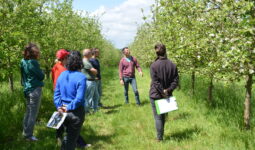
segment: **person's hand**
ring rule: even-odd
[[[163,92],[167,95],[168,94],[167,89],[164,89]]]
[[[163,92],[164,93],[163,97],[166,98],[168,97],[168,94],[167,89],[164,89]]]
[[[66,107],[60,107],[59,109],[58,107],[58,112],[61,113],[67,112]]]
[[[122,80],[120,80],[120,84],[123,85],[124,85],[124,81]]]
[[[141,70],[139,73],[139,74],[142,78],[143,76],[143,74]]]

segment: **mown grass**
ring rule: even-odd
[[[103,68],[103,93],[102,102],[105,107],[98,112],[93,114],[87,115],[81,133],[87,142],[92,144],[91,150],[95,150],[99,149],[106,150],[204,150],[255,150],[255,135],[254,128],[248,131],[243,130],[242,123],[244,88],[243,84],[229,84],[215,83],[213,96],[214,100],[213,105],[208,105],[206,99],[208,81],[200,77],[197,78],[196,87],[196,94],[192,96],[190,90],[190,83],[189,76],[182,76],[181,86],[181,90],[177,90],[173,93],[177,98],[179,110],[169,113],[168,114],[165,130],[165,140],[161,143],[155,142],[155,130],[153,117],[148,94],[150,83],[149,70],[144,68],[144,77],[137,76],[138,87],[142,104],[142,108],[135,105],[134,95],[130,87],[130,104],[124,104],[123,88],[119,83],[117,68]],[[47,150],[59,149],[55,140],[55,130],[47,128],[45,124],[55,109],[52,100],[52,85],[49,79],[45,81],[46,84],[43,90],[43,95],[42,102],[35,131],[35,135],[41,140],[35,143],[30,143],[23,140],[22,135],[22,121],[25,109],[23,94],[22,90],[18,80],[15,83],[16,90],[12,94],[8,89],[7,83],[2,83],[0,91],[0,128],[0,149],[9,150],[26,150],[30,149]],[[255,125],[254,118],[251,125]]]

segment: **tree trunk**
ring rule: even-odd
[[[192,71],[191,79],[192,81],[192,88],[191,86],[192,91],[192,95],[194,95],[195,91],[195,71]]]
[[[9,81],[9,87],[13,93],[14,90],[14,85],[13,78],[13,74],[11,72],[8,77]]]
[[[213,100],[212,101],[212,97],[213,83],[213,76],[212,78],[211,76],[209,85],[208,90],[208,100],[209,104],[212,104]]]
[[[251,108],[251,99],[252,83],[252,74],[249,74],[246,81],[246,87],[245,85],[246,91],[244,106],[244,124],[246,129],[250,129],[250,124]]]
[[[46,66],[45,70],[45,74],[47,79],[50,79],[50,73],[51,71],[48,66],[47,68]]]
[[[181,81],[181,76],[179,74],[179,79],[177,88],[179,89],[177,90],[181,90],[181,84],[180,79]]]
[[[9,56],[8,58],[8,68],[9,72],[8,75],[9,83],[9,87],[13,93],[14,90],[13,77],[13,73],[11,71],[11,61]]]

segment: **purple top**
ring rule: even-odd
[[[136,58],[132,56],[128,57],[130,58],[123,57],[120,61],[119,66],[119,76],[121,80],[124,77],[135,77],[135,66],[140,73],[142,70]]]

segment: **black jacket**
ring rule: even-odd
[[[150,98],[155,99],[159,99],[164,98],[164,94],[163,90],[166,89],[168,94],[165,96],[172,96],[172,94],[173,90],[177,87],[179,78],[178,73],[177,66],[168,59],[164,57],[160,57],[156,59],[156,61],[150,66],[151,82],[150,93]]]

